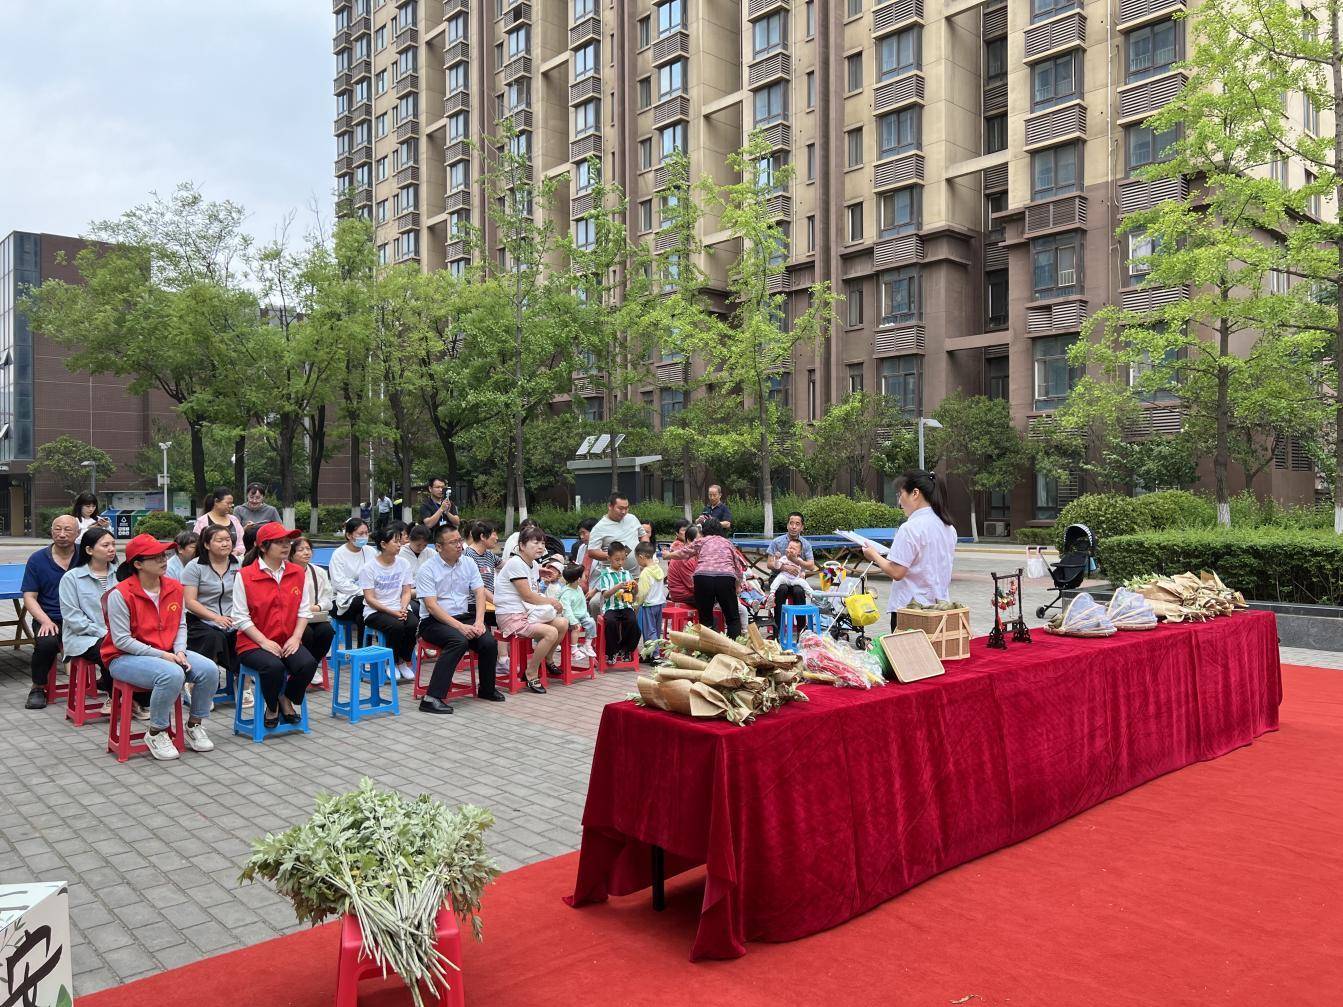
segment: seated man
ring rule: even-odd
[[[433,555],[423,562],[416,576],[415,587],[421,610],[419,632],[424,641],[441,650],[419,710],[434,714],[450,714],[454,711],[445,699],[458,663],[468,649],[478,657],[478,697],[493,701],[504,701],[505,696],[496,689],[497,642],[485,623],[485,587],[477,563],[463,558],[464,544],[457,527],[445,523],[436,528],[437,546]]]
[[[51,526],[52,544],[33,553],[26,562],[21,587],[25,612],[35,625],[31,672],[32,686],[25,704],[26,709],[42,709],[47,705],[46,690],[49,675],[61,651],[62,617],[59,594],[61,580],[73,562],[79,523],[73,515],[65,514],[55,518]]]
[[[773,539],[767,550],[767,562],[770,570],[777,573],[771,588],[774,593],[776,621],[781,615],[783,604],[805,604],[808,600],[808,591],[805,583],[806,577],[816,571],[812,546],[803,538],[804,519],[801,513],[794,511],[787,516],[786,532]]]

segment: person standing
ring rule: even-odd
[[[712,518],[704,518],[701,528],[702,534],[682,547],[669,552],[669,559],[696,557],[697,563],[694,573],[694,596],[700,625],[712,626],[715,604],[721,609],[727,635],[734,640],[741,634],[741,610],[738,603],[738,591],[742,576],[748,565],[745,558],[726,536],[718,522]]]
[[[74,560],[79,521],[71,514],[56,516],[51,525],[51,544],[30,555],[25,565],[21,588],[25,612],[35,625],[33,648],[30,667],[32,685],[25,704],[27,710],[45,709],[48,677],[61,650],[62,618],[59,594],[60,582]]]
[[[448,524],[438,528],[436,548],[420,567],[415,583],[420,609],[419,633],[423,640],[439,649],[440,653],[419,708],[423,713],[450,714],[454,709],[445,700],[458,664],[468,650],[476,654],[478,669],[477,692],[479,698],[499,702],[506,698],[496,687],[497,643],[485,622],[485,590],[479,567],[474,561],[463,556],[465,548],[459,530]]]
[[[888,605],[892,632],[896,626],[896,612],[913,601],[929,605],[948,599],[956,544],[956,533],[945,504],[942,487],[934,474],[920,469],[910,469],[898,478],[899,504],[908,519],[897,529],[890,548],[884,557],[872,546],[865,548],[863,555],[892,579]]]
[[[212,524],[229,528],[233,543],[233,554],[241,560],[244,552],[243,535],[244,530],[239,519],[234,513],[234,499],[231,490],[220,486],[205,498],[205,512],[198,517],[192,529],[199,533]]]
[[[730,534],[733,521],[731,509],[724,501],[721,486],[714,484],[708,487],[707,491],[708,503],[699,516],[700,523],[709,518],[716,520],[722,528],[724,534]]]
[[[606,563],[609,558],[609,545],[618,541],[626,546],[626,570],[637,573],[637,566],[634,562],[633,553],[640,541],[641,523],[637,516],[630,512],[630,501],[626,494],[616,491],[609,497],[607,514],[598,521],[590,533],[587,554],[596,563]]]
[[[419,509],[419,522],[434,531],[443,524],[450,524],[454,527],[460,527],[460,519],[456,507],[451,498],[451,492],[442,478],[433,477],[427,485],[428,495],[421,501]]]
[[[245,528],[249,526],[281,521],[281,515],[275,507],[266,502],[264,486],[258,482],[251,482],[246,489],[246,503],[234,509],[234,513]]]
[[[372,539],[376,557],[365,564],[359,574],[358,585],[363,595],[364,625],[382,632],[393,652],[397,671],[402,681],[414,680],[412,663],[418,622],[418,612],[412,604],[415,577],[408,563],[399,557],[399,533],[390,525],[374,532]]]
[[[78,521],[78,533],[81,537],[87,530],[95,525],[104,528],[110,528],[110,523],[108,518],[101,516],[98,498],[95,494],[89,491],[84,491],[77,496],[72,507],[71,513]]]
[[[783,603],[804,604],[808,601],[806,589],[788,578],[804,577],[816,571],[812,546],[803,536],[805,526],[803,515],[795,511],[788,514],[785,532],[772,540],[767,550],[767,564],[770,570],[780,574],[787,567],[797,566],[797,570],[787,570],[789,576],[780,581],[776,576],[775,601],[776,620],[782,611]],[[796,560],[789,560],[788,555],[790,543],[797,546],[798,556]]]
[[[375,528],[380,528],[385,526],[390,520],[393,507],[393,502],[388,492],[385,491],[376,502]]]

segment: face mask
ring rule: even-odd
[[[361,549],[367,546],[369,540],[367,536],[355,538],[354,544],[357,548]]]

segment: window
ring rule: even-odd
[[[338,154],[345,154],[349,153],[352,147],[352,134],[349,132],[340,132],[336,138],[336,148]]]
[[[669,0],[655,7],[658,21],[658,36],[661,37],[685,26],[685,13],[684,0]]]
[[[1061,405],[1082,375],[1082,368],[1070,365],[1067,358],[1068,351],[1078,337],[1074,335],[1036,338],[1033,342],[1033,356],[1035,369],[1034,392],[1034,408],[1038,411],[1052,410]]]
[[[808,215],[806,219],[807,243],[807,247],[808,251],[815,251],[816,247],[816,217],[813,215]]]
[[[644,16],[638,20],[638,40],[639,48],[647,48],[651,43],[651,24],[649,16]]]
[[[919,68],[921,63],[921,29],[916,26],[884,37],[877,42],[878,80],[885,80]]]
[[[658,85],[659,101],[671,96],[685,92],[686,59],[679,59],[658,68]]]
[[[1032,200],[1039,200],[1076,191],[1078,187],[1078,147],[1076,143],[1032,153]]]
[[[1285,155],[1278,153],[1272,156],[1269,166],[1271,179],[1277,182],[1281,185],[1286,186],[1288,179],[1288,161]]]
[[[985,271],[985,296],[986,330],[992,330],[1008,328],[1008,270],[1003,269]]]
[[[446,89],[449,96],[468,89],[468,64],[463,62],[455,64],[448,69],[446,76]]]
[[[1306,204],[1307,212],[1316,219],[1322,219],[1322,197],[1320,192],[1316,191],[1306,196]],[[1304,175],[1306,189],[1317,185],[1317,175],[1307,170]]]
[[[879,141],[879,159],[885,159],[895,155],[917,149],[921,142],[921,107],[916,106],[887,114],[878,119]]]
[[[997,399],[1007,400],[1010,396],[1009,373],[1009,357],[1005,352],[992,356],[985,355],[984,366],[984,381],[986,398]]]
[[[864,366],[861,362],[847,365],[847,385],[849,394],[860,393],[864,391]]]
[[[508,32],[506,36],[508,58],[512,58],[526,53],[529,48],[529,31],[528,26],[522,25]]]
[[[512,111],[529,106],[530,102],[530,81],[527,77],[508,84],[505,93],[508,109]]]
[[[446,42],[450,44],[464,38],[466,34],[467,22],[466,14],[462,13],[448,19],[446,23]]]
[[[863,287],[861,282],[853,282],[845,284],[846,325],[850,327],[862,326],[864,320],[863,301]],[[850,390],[853,391],[852,382],[850,382]]]
[[[864,159],[863,148],[863,129],[859,127],[846,132],[847,149],[847,167],[851,168],[862,165]]]
[[[374,43],[375,51],[380,51],[386,48],[387,43],[386,32],[386,26],[382,26],[377,29],[375,33],[375,41]]]
[[[818,418],[818,396],[817,375],[815,369],[807,369],[807,419],[813,421]]]
[[[355,103],[363,103],[370,101],[369,83],[367,79],[358,81],[354,86],[354,99]]]
[[[780,81],[753,92],[754,122],[757,126],[783,120],[787,114],[787,82]]]
[[[884,271],[880,274],[882,325],[901,324],[917,320],[920,308],[919,297],[919,273],[917,267],[906,267],[901,269]]]
[[[1287,271],[1276,269],[1270,269],[1268,272],[1268,293],[1276,295],[1288,293],[1290,288],[1289,277]]]
[[[388,158],[385,156],[378,159],[376,163],[376,177],[378,181],[384,181],[388,176]]]
[[[684,151],[687,147],[686,136],[686,125],[682,123],[677,123],[659,130],[659,138],[660,160],[665,160],[676,150]]]
[[[595,247],[596,240],[595,227],[595,221],[588,219],[574,220],[574,243],[580,249],[589,250]]]
[[[846,87],[848,92],[853,92],[861,90],[863,86],[863,76],[862,53],[858,52],[846,57]]]
[[[388,86],[388,74],[386,69],[380,71],[376,74],[374,79],[375,85],[375,94],[380,95],[386,93]]]
[[[1039,109],[1056,105],[1076,97],[1079,92],[1076,54],[1071,52],[1032,66],[1032,109]]]
[[[596,8],[596,0],[573,0],[573,20],[576,21],[585,16],[593,14]]]
[[[1178,138],[1178,126],[1163,132],[1155,132],[1151,127],[1140,125],[1126,128],[1126,144],[1128,169],[1130,173],[1143,166],[1167,159],[1171,153],[1171,148]]]
[[[354,144],[357,146],[367,145],[371,139],[371,126],[366,120],[355,125],[353,134],[354,138]]]
[[[604,399],[600,396],[591,396],[583,398],[583,419],[588,422],[601,422],[604,418]]]
[[[411,26],[415,25],[417,18],[417,3],[413,0],[399,6],[396,13],[395,26],[398,31]]]
[[[337,115],[345,115],[349,110],[349,92],[343,91],[336,95],[336,111]]]
[[[807,71],[805,77],[806,99],[806,108],[810,110],[815,108],[816,100],[815,71]]]
[[[572,78],[575,82],[595,73],[599,62],[599,48],[597,42],[591,42],[574,51],[572,58]]]
[[[913,418],[919,414],[920,406],[920,383],[922,356],[912,354],[881,359],[879,373],[881,393],[893,400],[894,404],[906,418]]]
[[[397,148],[395,163],[398,168],[418,164],[418,141],[413,137],[400,143]]]
[[[375,120],[375,136],[379,138],[385,137],[388,132],[388,118],[387,113],[382,113],[377,116]]]
[[[641,232],[647,232],[652,230],[653,226],[653,205],[652,200],[644,200],[639,203],[639,226]]]
[[[1182,34],[1175,21],[1167,20],[1143,26],[1127,34],[1126,38],[1127,54],[1127,80],[1131,82],[1161,73],[1171,68],[1180,57],[1179,44]]]
[[[387,265],[389,262],[389,245],[385,243],[378,246],[377,253],[378,261],[379,265]]]
[[[643,77],[638,80],[638,106],[640,110],[646,109],[652,105],[652,90],[651,77]]]
[[[667,194],[659,197],[660,229],[666,229],[674,225],[678,205],[678,197],[674,194]]]
[[[776,191],[782,191],[782,183],[779,179],[782,170],[787,163],[787,155],[783,153],[777,153],[761,159],[757,162],[757,180],[758,184]]]
[[[986,82],[996,83],[1005,77],[1007,72],[1007,39],[1004,37],[985,42],[984,47],[985,71]]]
[[[600,126],[600,103],[598,99],[589,99],[574,108],[574,137],[580,137],[597,131]]]
[[[792,374],[772,374],[768,380],[768,387],[766,393],[767,398],[778,405],[781,410],[788,410],[791,405],[791,386]]]
[[[1007,114],[986,117],[985,124],[984,150],[986,154],[1001,151],[1007,149]]]
[[[846,11],[846,18],[851,18],[861,15],[863,8],[862,0],[847,0]]]
[[[1151,271],[1152,266],[1149,260],[1159,246],[1159,240],[1142,232],[1131,232],[1126,235],[1127,247],[1127,256],[1125,272],[1128,284],[1140,283]]]
[[[674,422],[674,418],[684,409],[684,392],[679,389],[662,388],[660,392],[660,416],[662,428],[666,428]]]
[[[468,183],[468,161],[456,161],[447,170],[447,192],[454,192],[466,188]]]
[[[913,186],[881,194],[879,205],[879,229],[881,239],[918,230],[921,222],[921,187]]]
[[[805,11],[805,34],[806,38],[812,38],[815,34],[815,4],[814,0],[806,0],[804,7]]]
[[[1035,299],[1044,299],[1069,295],[1077,292],[1081,288],[1079,239],[1076,233],[1035,239],[1031,243],[1033,290]]]
[[[785,42],[786,30],[786,14],[780,11],[769,15],[753,23],[753,55],[758,57],[768,52],[782,48]]]
[[[447,123],[448,137],[449,142],[454,142],[465,137],[468,129],[469,117],[466,112],[458,112],[448,117]]]
[[[639,161],[641,170],[650,169],[653,165],[652,142],[651,138],[644,138],[639,141]]]
[[[504,64],[504,42],[497,42],[494,47],[495,59],[495,66],[496,70],[502,68]]]
[[[1078,8],[1078,0],[1031,0],[1031,22],[1037,22],[1074,9]]]
[[[376,205],[376,220],[380,223],[386,222],[388,218],[388,201],[385,199],[380,201]]]
[[[524,132],[518,134],[509,140],[509,144],[510,152],[517,157],[529,157],[531,152],[531,146],[530,133]]]
[[[1301,93],[1303,108],[1303,124],[1305,131],[1314,136],[1318,136],[1320,131],[1320,120],[1319,111],[1308,93],[1304,89]]]
[[[395,75],[398,80],[416,72],[418,68],[418,50],[413,48],[402,52],[397,58]]]
[[[847,206],[848,240],[852,242],[862,241],[864,235],[864,204],[860,202]]]
[[[1037,472],[1035,482],[1035,515],[1037,520],[1048,520],[1057,518],[1060,510],[1059,491],[1059,479],[1042,472]]]
[[[807,172],[806,179],[809,183],[815,180],[815,143],[808,143],[806,147],[806,168]]]

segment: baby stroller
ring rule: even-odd
[[[875,598],[867,591],[866,578],[862,575],[851,576],[842,564],[832,561],[823,565],[820,571],[822,591],[812,592],[812,600],[820,607],[823,629],[835,639],[847,641],[857,650],[865,651],[869,645],[865,629],[879,619]]]
[[[1050,609],[1061,604],[1063,591],[1077,588],[1095,567],[1096,538],[1086,524],[1071,524],[1065,529],[1063,547],[1059,561],[1049,565],[1049,574],[1054,586],[1055,596],[1048,604],[1036,609],[1036,618],[1043,618]]]

